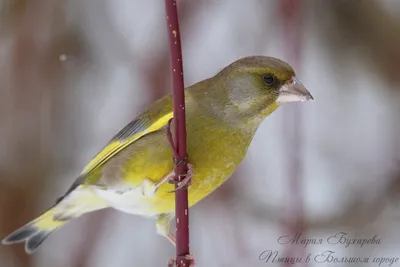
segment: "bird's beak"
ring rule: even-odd
[[[309,93],[307,89],[299,82],[295,76],[293,76],[289,81],[281,86],[278,97],[276,101],[281,103],[290,102],[296,102],[301,101],[314,100],[313,96]]]

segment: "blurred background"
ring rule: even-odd
[[[400,50],[400,1],[396,0],[282,0],[210,1],[182,0],[178,2],[182,35],[185,85],[190,85],[215,74],[222,68],[238,58],[251,55],[267,55],[281,58],[293,65],[298,77],[314,96],[314,102],[285,105],[266,120],[259,129],[246,158],[235,174],[218,190],[190,210],[191,249],[197,259],[197,266],[289,266],[293,264],[265,259],[268,250],[277,251],[279,258],[303,257],[303,262],[297,266],[348,266],[344,263],[315,262],[314,257],[331,250],[333,258],[352,257],[369,258],[369,264],[348,264],[352,266],[378,266],[373,257],[400,258]],[[148,105],[171,90],[168,47],[163,0],[113,0],[1,0],[0,5],[0,232],[1,238],[41,213],[66,191],[85,165],[113,135]],[[165,266],[168,259],[174,255],[174,248],[155,232],[155,221],[110,210],[102,210],[77,219],[50,236],[33,256],[26,255],[22,245],[0,246],[0,267],[100,267]],[[327,243],[327,238],[341,232],[347,233],[346,238],[380,239],[380,244],[359,246]],[[301,238],[324,239],[320,245],[283,244],[277,240],[284,235],[289,240],[298,233],[302,233]],[[305,264],[305,258],[310,252],[311,260]],[[379,266],[390,266],[387,261]],[[391,266],[400,266],[400,260]]]

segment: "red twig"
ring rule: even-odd
[[[176,0],[165,0],[165,4],[167,28],[169,38],[172,74],[173,90],[174,116],[174,122],[175,138],[176,142],[174,146],[175,180],[179,181],[180,177],[187,175],[187,168],[186,131],[184,89],[183,74],[182,55],[177,6]],[[176,235],[176,267],[188,267],[192,265],[193,261],[190,257],[189,242],[189,220],[188,197],[187,188],[175,191]],[[176,164],[177,162],[183,164]]]

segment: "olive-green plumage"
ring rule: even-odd
[[[174,242],[174,237],[169,231],[169,220],[173,218],[175,194],[169,193],[175,186],[161,180],[173,170],[172,153],[165,129],[167,122],[173,116],[172,96],[168,95],[156,102],[118,133],[88,165],[63,197],[59,199],[56,205],[32,222],[3,239],[3,243],[13,243],[26,241],[26,252],[33,252],[49,234],[71,220],[85,213],[103,208],[112,207],[129,213],[150,216],[157,216],[157,232]],[[189,188],[189,206],[193,205],[216,189],[233,173],[246,154],[252,139],[262,120],[276,109],[280,102],[297,101],[313,98],[296,80],[294,70],[283,61],[269,57],[257,56],[243,58],[233,63],[211,78],[192,85],[185,90],[187,141],[187,148],[189,156],[189,162],[193,168],[192,183]]]

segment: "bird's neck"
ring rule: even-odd
[[[266,100],[264,103],[258,99],[254,101],[257,96],[251,97],[247,96],[247,100],[243,101],[243,98],[232,97],[233,93],[227,89],[221,90],[221,86],[226,86],[222,83],[217,84],[209,79],[196,84],[194,88],[187,88],[188,104],[200,114],[214,118],[216,122],[224,122],[237,127],[250,129],[255,131],[263,120],[280,106],[277,101],[270,103]]]

